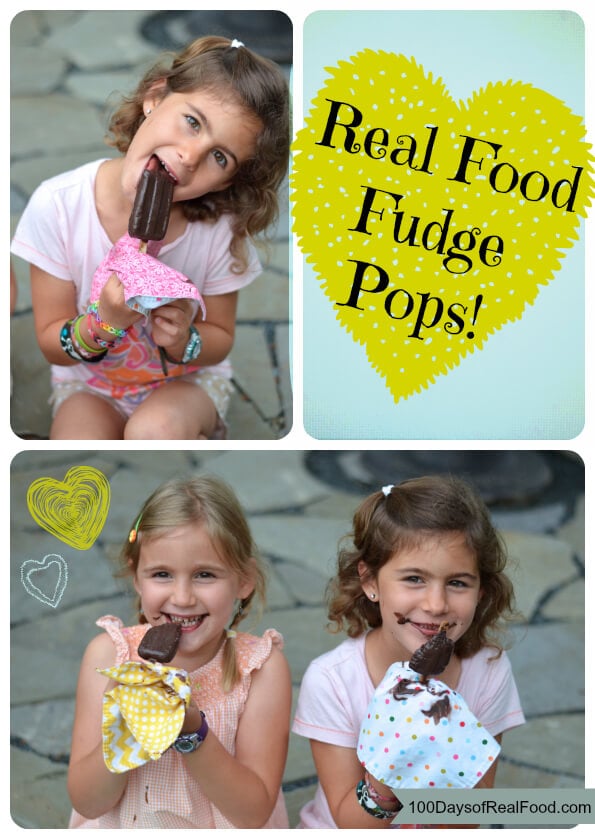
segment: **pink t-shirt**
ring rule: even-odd
[[[90,301],[93,273],[113,245],[101,224],[96,209],[94,193],[97,172],[103,160],[97,160],[44,181],[34,192],[20,219],[11,246],[11,252],[57,278],[75,284],[77,311],[84,313]],[[234,273],[232,269],[233,259],[229,251],[232,235],[228,216],[223,216],[214,223],[189,223],[181,237],[160,249],[159,260],[189,278],[204,298],[239,290],[253,281],[262,271],[254,246],[248,241],[248,265],[243,274]],[[93,381],[94,386],[107,389],[114,397],[135,392],[135,385],[148,386],[153,381],[164,382],[158,353],[150,335],[150,320],[147,325],[140,321],[131,331],[123,343],[98,364],[54,365],[51,370],[54,381]],[[217,375],[231,378],[231,366],[227,360],[208,368]],[[191,365],[171,365],[170,375],[180,375],[198,368]]]
[[[356,750],[360,727],[375,689],[370,677],[365,660],[365,634],[355,639],[347,639],[333,650],[315,659],[309,666],[303,678],[293,725],[293,732],[311,739]],[[509,659],[505,652],[496,660],[487,660],[496,652],[486,647],[473,656],[462,660],[462,668],[457,690],[463,696],[472,712],[494,737],[525,722]],[[336,828],[322,788],[318,785],[314,799],[301,809],[301,828]]]

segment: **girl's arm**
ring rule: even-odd
[[[224,360],[231,350],[234,342],[238,291],[220,295],[204,297],[207,316],[205,321],[200,320],[200,311],[193,323],[201,335],[202,347],[197,362],[205,366],[212,366]],[[154,310],[152,317],[153,324],[152,335],[156,344],[165,348],[170,358],[178,360],[182,358],[189,336],[189,328],[191,321],[191,304],[185,300],[178,300]]]
[[[77,363],[68,357],[61,347],[59,336],[60,331],[65,321],[77,315],[75,287],[73,283],[61,280],[31,264],[30,274],[31,280],[32,303],[36,335],[39,346],[47,361],[53,364],[70,365]]]
[[[77,690],[70,760],[68,774],[68,792],[74,809],[83,816],[90,819],[99,817],[115,806],[120,799],[127,785],[127,774],[114,774],[109,771],[104,762],[102,746],[102,705],[103,695],[109,684],[107,678],[96,672],[96,668],[105,668],[113,665],[115,659],[114,644],[106,633],[91,640],[82,659]]]
[[[62,348],[60,341],[60,331],[66,321],[77,316],[76,289],[72,282],[62,280],[31,264],[31,280],[32,302],[36,335],[41,351],[49,363],[67,366],[78,363],[67,355]],[[108,280],[101,293],[100,301],[102,316],[111,326],[126,328],[142,317],[124,304],[123,286],[114,273]],[[87,327],[87,319],[83,318],[80,325],[82,339],[91,347],[99,348]],[[114,337],[95,324],[95,332],[106,341]]]
[[[269,658],[260,669],[254,672],[247,701],[238,726],[235,755],[231,755],[210,730],[205,740],[195,752],[183,757],[187,769],[211,801],[236,828],[260,828],[266,823],[272,812],[280,790],[288,750],[291,698],[291,679],[288,664],[282,652],[274,647]]]
[[[391,819],[382,820],[369,815],[360,805],[356,796],[356,786],[364,777],[364,771],[357,757],[354,749],[311,740],[310,743],[319,781],[325,794],[333,818],[338,828],[366,828],[370,829],[389,828]]]

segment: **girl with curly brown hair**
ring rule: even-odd
[[[499,744],[503,732],[525,722],[509,661],[498,638],[500,620],[512,616],[513,596],[512,584],[504,572],[506,554],[501,538],[495,530],[483,501],[469,485],[456,478],[429,476],[390,485],[366,498],[355,511],[350,539],[339,551],[337,573],[328,586],[328,613],[333,631],[345,630],[348,636],[338,647],[311,662],[302,682],[293,731],[309,738],[319,781],[316,797],[301,810],[301,827],[388,828],[401,807],[396,794],[366,772],[358,756],[358,740],[369,704],[388,670],[396,662],[409,662],[415,652],[444,628],[455,650],[440,678],[447,690],[456,690],[464,699],[470,711]],[[497,763],[496,759],[477,785],[493,787]],[[404,767],[410,757],[405,747]]]
[[[124,99],[110,120],[108,140],[122,155],[93,162],[45,181],[37,188],[23,214],[13,240],[12,251],[31,264],[32,296],[37,341],[52,367],[53,439],[204,439],[225,437],[225,415],[232,389],[229,356],[234,338],[238,293],[259,275],[261,268],[253,240],[270,226],[279,212],[277,192],[287,171],[290,138],[288,86],[280,67],[234,40],[211,36],[199,38],[168,62],[160,62],[147,72],[131,96]],[[164,239],[148,242],[148,252],[139,256],[140,239],[126,232],[137,189],[145,169],[158,168],[173,187],[173,202]],[[149,314],[131,306],[122,281],[130,265],[148,284],[169,270],[177,283],[192,282],[193,293],[154,303]],[[100,270],[104,279],[95,298],[95,278]]]

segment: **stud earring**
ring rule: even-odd
[[[369,594],[370,600],[375,600],[376,598],[376,594],[373,592]]]
[[[147,117],[150,113],[151,115],[152,109],[151,110],[150,108],[146,110],[146,115]]]

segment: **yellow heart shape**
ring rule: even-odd
[[[93,467],[80,466],[69,469],[62,482],[48,477],[43,477],[36,480],[29,486],[27,496],[28,509],[39,526],[74,548],[85,550],[92,546],[103,528],[109,510],[110,496],[109,482],[103,473]]]
[[[331,76],[313,101],[311,111],[294,143],[293,192],[294,228],[307,261],[312,264],[341,324],[364,349],[373,368],[383,376],[395,402],[422,390],[484,345],[489,336],[511,321],[518,320],[559,268],[561,259],[578,238],[579,223],[593,197],[593,169],[583,121],[558,99],[529,84],[507,81],[489,85],[457,105],[440,79],[435,79],[413,60],[396,54],[366,50],[328,70]]]

